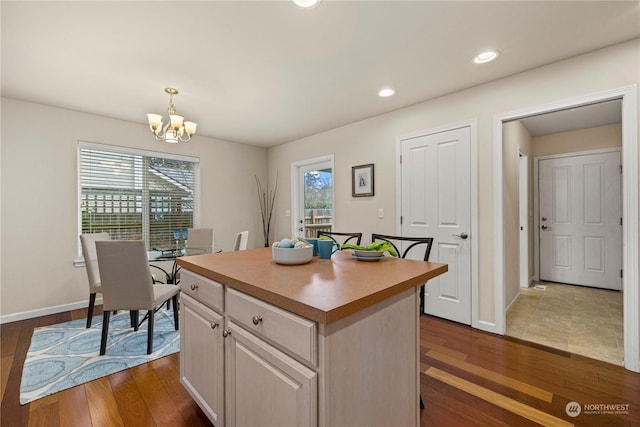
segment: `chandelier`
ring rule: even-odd
[[[172,143],[186,142],[190,140],[192,135],[195,134],[197,125],[195,122],[185,121],[183,116],[176,114],[176,110],[174,106],[172,97],[180,92],[174,88],[164,88],[165,92],[170,96],[168,111],[169,117],[169,121],[163,128],[163,120],[162,115],[153,113],[147,114],[149,125],[157,140]]]

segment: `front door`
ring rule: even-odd
[[[448,264],[448,272],[428,282],[425,288],[425,313],[466,324],[471,324],[471,229],[471,180],[470,167],[471,127],[463,127],[450,130],[401,139],[401,225],[402,235],[408,237],[434,237],[434,243],[429,260]]]
[[[620,151],[544,159],[539,161],[539,177],[540,207],[539,218],[540,254],[540,280],[591,286],[609,289],[621,290],[621,202]]]

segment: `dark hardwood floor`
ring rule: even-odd
[[[527,426],[531,425],[640,426],[640,375],[617,366],[510,338],[496,336],[437,318],[421,316],[421,392],[426,408],[421,413],[421,426]],[[86,309],[0,325],[1,375],[1,394],[0,426],[208,426],[212,425],[179,382],[179,358],[176,354],[69,389],[22,406],[19,402],[19,388],[23,364],[34,327],[86,317]],[[577,402],[582,412],[576,417],[568,417],[566,409],[569,402]]]

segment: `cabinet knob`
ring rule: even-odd
[[[214,329],[219,326],[219,323],[217,322],[212,322],[210,325],[212,330],[213,329]]]
[[[190,287],[192,291],[196,291],[194,290],[198,289],[198,285],[196,284],[191,284]]]
[[[255,315],[257,316],[253,316],[252,321],[254,325],[257,325],[261,323],[263,319],[261,318],[263,317],[259,316]]]
[[[225,338],[232,333],[231,332],[231,331],[227,329],[226,329],[224,330],[223,331],[223,337],[225,337]]]

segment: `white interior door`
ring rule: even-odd
[[[620,151],[539,160],[539,196],[540,204],[539,221],[540,249],[540,276],[542,280],[621,290],[621,251],[622,247],[621,204]]]
[[[428,282],[425,288],[425,313],[466,324],[471,324],[471,224],[471,205],[470,158],[471,130],[469,126],[436,133],[407,138],[401,141],[401,228],[403,237],[434,237],[434,243],[429,260],[448,264],[448,272]]]

